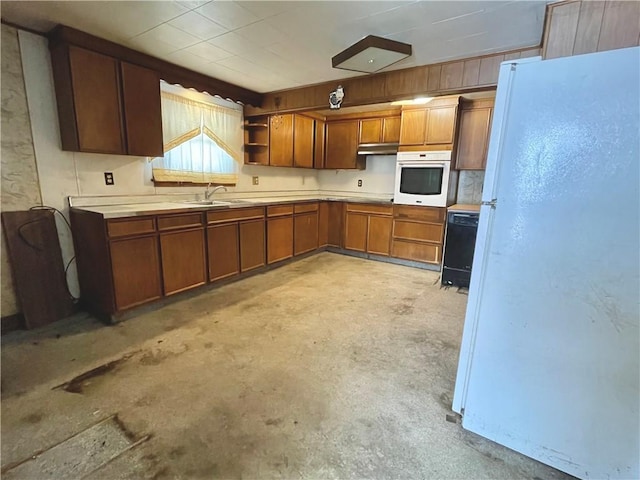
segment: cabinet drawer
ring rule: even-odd
[[[298,213],[313,212],[318,211],[318,203],[307,203],[305,204],[296,204],[294,207],[294,211],[296,214]]]
[[[133,220],[109,220],[107,223],[107,229],[109,237],[113,238],[136,235],[146,234],[155,232],[155,223],[153,217],[147,217],[145,218],[140,218]]]
[[[267,207],[267,216],[270,217],[289,215],[293,214],[294,210],[294,205],[274,205]]]
[[[409,240],[424,241],[438,243],[442,243],[444,230],[444,225],[424,223],[420,223],[394,219],[393,224],[393,238]]]
[[[446,215],[446,208],[434,207],[406,206],[404,205],[396,205],[393,207],[394,217],[399,218],[433,223],[444,224]]]
[[[391,253],[392,257],[416,261],[439,264],[441,256],[441,246],[432,244],[411,242],[402,240],[393,239],[392,244],[392,249]]]
[[[228,209],[220,211],[211,211],[207,212],[207,223],[211,224],[242,220],[264,218],[264,207],[253,207],[251,208]]]
[[[200,226],[202,225],[202,213],[193,213],[191,214],[184,214],[158,217],[158,230],[168,230]]]
[[[348,212],[353,212],[373,214],[386,215],[392,215],[393,211],[393,207],[385,205],[366,204],[352,203],[348,203],[346,208]]]

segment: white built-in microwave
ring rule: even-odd
[[[440,207],[445,207],[455,203],[457,188],[457,171],[451,169],[451,151],[420,151],[418,152],[399,152],[397,155],[394,198],[394,203],[401,204]]]

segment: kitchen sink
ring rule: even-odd
[[[206,206],[221,206],[230,205],[238,203],[247,203],[243,200],[232,199],[228,200],[204,200],[186,201],[182,203],[193,205]]]

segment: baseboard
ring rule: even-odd
[[[23,314],[19,312],[19,313],[14,314],[6,316],[0,318],[0,332],[2,336],[13,331],[20,330],[25,330],[26,328],[25,320]]]

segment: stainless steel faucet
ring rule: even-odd
[[[211,182],[207,185],[207,189],[205,191],[204,196],[205,200],[208,200],[214,193],[220,189],[224,189],[224,191],[227,191],[227,187],[222,185],[214,187],[210,192],[209,189],[211,186]]]

